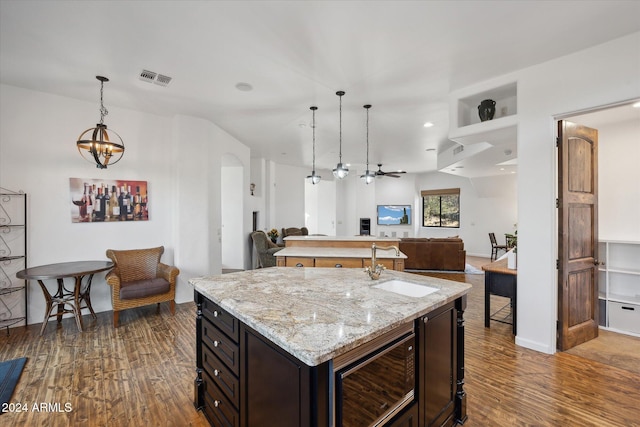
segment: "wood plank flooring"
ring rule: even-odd
[[[83,317],[85,332],[79,334],[72,319],[64,319],[61,326],[50,320],[43,337],[39,336],[39,324],[12,329],[9,336],[0,330],[0,361],[25,356],[29,357],[11,402],[27,404],[28,412],[0,414],[0,425],[8,426],[208,426],[204,416],[193,408],[193,383],[195,376],[195,307],[193,302],[177,305],[176,316],[171,316],[165,303],[157,313],[155,305],[122,312],[120,329],[113,329],[111,312],[99,313],[96,321],[87,316]],[[627,367],[640,364],[640,355],[620,349],[623,363],[613,355],[599,361],[584,355],[564,353],[548,355],[515,346],[509,325],[493,322],[490,329],[483,328],[483,275],[453,274],[438,276],[454,280],[462,280],[473,284],[465,317],[466,338],[465,387],[468,397],[468,426],[640,426],[640,375]],[[640,339],[608,333],[608,353],[615,352],[616,342],[637,344]],[[51,404],[47,411],[34,411],[32,405]],[[481,265],[489,260],[468,258],[470,263]],[[72,410],[64,412],[67,402]]]

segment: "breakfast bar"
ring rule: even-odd
[[[364,421],[390,426],[413,425],[450,425],[466,421],[466,396],[464,390],[464,312],[470,284],[388,270],[377,280],[371,280],[361,269],[341,268],[296,268],[275,267],[264,269],[191,279],[196,299],[197,354],[194,405],[203,411],[212,424],[242,426],[267,425],[277,418],[279,426],[313,426],[356,425]],[[366,371],[374,359],[378,363],[391,363],[396,375],[384,377],[389,367]],[[376,394],[375,387],[364,387],[363,380],[375,371],[374,383],[385,389]],[[379,398],[386,399],[369,408],[365,403]]]

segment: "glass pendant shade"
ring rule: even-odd
[[[345,178],[349,174],[349,170],[342,162],[342,153],[341,149],[342,145],[342,96],[346,93],[343,91],[339,91],[335,93],[338,95],[340,100],[339,117],[339,162],[333,170],[333,174],[336,178],[341,179]]]
[[[315,106],[309,107],[312,111],[312,131],[313,139],[312,137],[313,142],[312,151],[313,155],[312,159],[312,174],[307,177],[313,185],[319,183],[321,179],[321,176],[317,175],[315,169],[315,115],[315,111],[319,108]]]
[[[373,182],[374,182],[376,176],[375,173],[367,169],[364,174],[365,175],[361,175],[361,177],[367,185]]]
[[[113,165],[119,161],[124,155],[125,147],[121,137],[113,130],[108,131],[107,126],[104,122],[104,118],[108,113],[103,103],[103,88],[104,82],[109,82],[108,78],[100,76],[95,77],[101,82],[100,97],[100,121],[95,128],[86,129],[78,138],[77,143],[78,150],[83,157],[91,163],[95,163],[97,168],[102,169],[106,169],[109,164]]]

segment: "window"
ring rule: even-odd
[[[420,193],[423,199],[423,227],[435,227],[460,228],[460,188],[453,188],[451,189],[429,190],[424,190]]]

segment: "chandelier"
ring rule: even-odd
[[[108,113],[103,103],[103,90],[104,82],[109,82],[108,78],[101,76],[96,76],[96,79],[100,81],[100,121],[95,128],[91,128],[84,131],[79,137],[77,141],[77,146],[78,150],[83,157],[90,162],[95,162],[97,168],[102,169],[106,169],[108,164],[115,164],[122,158],[125,150],[124,144],[121,138],[115,131],[111,130],[107,133],[107,127],[104,123],[104,118]],[[116,136],[118,140],[110,141],[109,133]]]

